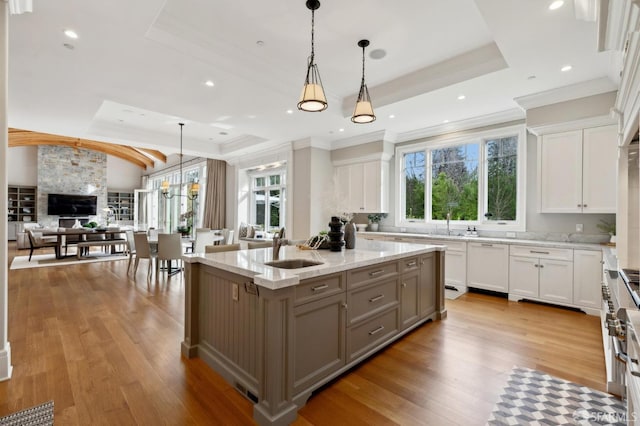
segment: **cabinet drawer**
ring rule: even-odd
[[[445,240],[425,240],[426,243],[430,244],[439,245],[443,245],[447,247],[447,251],[451,251],[466,252],[466,242],[461,241]]]
[[[403,259],[398,262],[400,262],[401,272],[404,273],[413,271],[418,270],[420,266],[419,262],[418,257],[413,257],[411,258]]]
[[[356,322],[399,303],[398,287],[398,279],[394,278],[356,290],[352,291],[347,294],[347,310],[348,324]]]
[[[347,272],[347,285],[349,289],[385,278],[394,277],[398,274],[399,267],[398,262],[389,262],[380,264],[372,266],[355,269]]]
[[[564,249],[544,247],[511,245],[510,250],[510,255],[512,256],[531,257],[543,259],[554,259],[572,261],[573,259],[573,249]]]
[[[295,306],[345,291],[345,275],[341,273],[320,277],[315,279],[305,280],[295,287]]]
[[[398,308],[382,313],[359,325],[348,328],[347,337],[348,363],[372,350],[392,337],[398,332]]]

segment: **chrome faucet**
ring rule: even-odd
[[[288,240],[284,239],[285,235],[285,228],[283,227],[273,235],[273,260],[277,260],[279,259],[279,255],[280,247],[283,245],[288,245]]]

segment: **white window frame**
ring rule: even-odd
[[[266,215],[268,202],[268,192],[275,189],[280,190],[280,224],[278,228],[284,227],[286,218],[286,199],[287,195],[286,190],[286,175],[287,171],[286,167],[280,167],[269,169],[249,172],[248,175],[250,182],[249,216],[252,223],[257,223],[257,216],[255,195],[257,191],[265,191],[265,213]],[[269,176],[280,175],[280,183],[276,185],[269,184]],[[255,180],[262,177],[265,179],[265,186],[259,187],[255,187]],[[265,217],[265,232],[270,232],[270,218],[267,214]]]
[[[478,230],[493,231],[517,231],[521,232],[526,230],[526,156],[527,136],[524,124],[468,133],[461,136],[442,137],[436,140],[424,141],[398,146],[395,151],[396,189],[398,196],[395,212],[395,227],[408,228],[428,231],[446,226],[446,220],[431,220],[431,189],[432,185],[431,166],[431,150],[466,144],[475,143],[479,144],[478,171],[478,219],[462,221],[452,220],[449,228],[456,233],[462,232],[469,227],[474,227]],[[516,221],[489,221],[483,216],[487,209],[486,148],[486,141],[511,136],[518,136],[517,161],[517,188]],[[425,220],[406,220],[405,215],[405,204],[404,154],[425,150]]]

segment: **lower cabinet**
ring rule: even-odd
[[[573,250],[530,246],[522,246],[512,245],[509,269],[509,293],[512,299],[516,296],[544,301],[552,303],[567,304],[573,304]]]
[[[574,250],[573,302],[577,305],[596,309],[600,309],[602,297],[601,295],[602,275],[602,252],[598,251],[578,250]]]
[[[470,287],[505,293],[509,292],[509,246],[505,244],[471,242],[467,244],[467,282]]]
[[[420,260],[420,266],[419,297],[420,301],[419,306],[419,315],[420,319],[424,318],[435,313],[436,311],[436,263],[437,259],[435,253],[428,253],[430,254],[423,255]]]

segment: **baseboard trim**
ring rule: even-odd
[[[0,350],[0,381],[10,380],[12,372],[11,357],[10,343],[7,341],[4,350]]]

